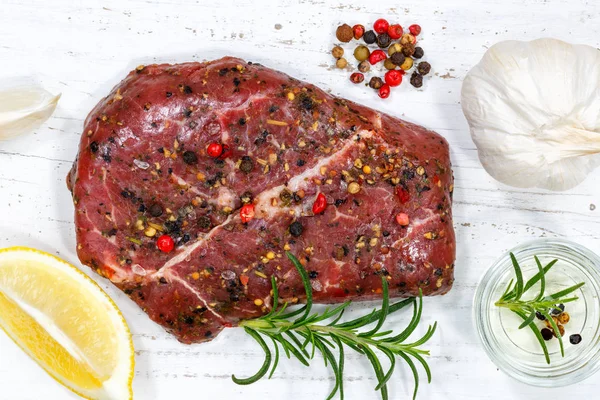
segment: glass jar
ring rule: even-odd
[[[491,266],[481,279],[474,298],[474,322],[484,348],[491,360],[505,373],[525,383],[537,386],[552,387],[569,385],[585,379],[600,369],[600,257],[581,245],[562,239],[541,239],[518,246],[505,254]],[[543,266],[555,259],[559,259],[546,276],[546,294],[551,294],[581,282],[586,284],[570,295],[580,297],[577,301],[565,304],[565,310],[570,316],[570,321],[564,325],[565,331],[563,338],[565,356],[561,356],[558,339],[554,338],[547,342],[551,363],[547,364],[540,344],[529,327],[518,329],[523,320],[509,310],[495,305],[515,275],[509,252],[514,254],[522,269],[525,282],[539,271],[533,256],[538,256]],[[539,282],[523,295],[523,300],[527,300],[539,293]],[[576,345],[571,344],[569,338],[573,334],[581,334],[582,342]],[[544,327],[544,323],[536,318],[535,322],[540,329]]]

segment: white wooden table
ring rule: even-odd
[[[570,388],[550,390],[530,387],[508,378],[491,363],[480,345],[472,323],[472,297],[482,272],[504,251],[531,238],[565,236],[599,252],[600,210],[594,211],[600,192],[600,170],[577,188],[561,194],[535,190],[516,190],[497,183],[482,169],[459,104],[462,79],[490,45],[504,39],[530,39],[549,36],[600,47],[600,6],[596,0],[485,0],[407,0],[402,2],[387,0],[305,0],[265,1],[105,0],[101,2],[64,0],[2,0],[0,7],[0,83],[33,78],[52,91],[64,94],[53,117],[34,134],[0,144],[0,246],[25,245],[52,252],[79,266],[75,251],[72,201],[64,180],[76,154],[82,123],[88,112],[127,72],[139,64],[211,59],[233,54],[281,70],[340,95],[436,130],[450,141],[456,181],[454,212],[458,246],[455,286],[448,296],[426,299],[424,322],[439,321],[439,330],[428,345],[432,354],[429,360],[434,376],[432,385],[422,384],[419,399],[487,399],[596,398],[600,388],[600,375]],[[318,358],[308,370],[295,361],[283,361],[273,378],[247,387],[236,386],[230,379],[231,374],[252,374],[262,361],[262,352],[240,329],[228,329],[209,344],[186,346],[179,343],[151,321],[125,295],[94,274],[93,278],[116,300],[132,328],[137,357],[134,387],[136,399],[322,399],[332,387],[333,377]],[[406,26],[417,21],[423,27],[422,44],[435,73],[418,92],[406,83],[383,102],[370,89],[348,83],[348,72],[331,69],[335,26],[342,22],[367,24],[382,16]],[[24,355],[5,335],[0,334],[0,400],[75,399]],[[351,355],[346,371],[347,399],[376,399],[374,378],[367,361]],[[390,386],[391,399],[409,399],[413,380],[406,368],[400,368]],[[409,320],[409,310],[393,319],[397,325]]]

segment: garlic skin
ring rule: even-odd
[[[539,39],[530,42],[508,41],[497,43],[487,51],[480,62],[469,71],[462,85],[461,103],[482,163],[487,172],[499,181],[508,185],[521,188],[534,187],[558,191],[570,189],[582,182],[590,172],[600,164],[600,51],[590,46],[569,44],[555,39]]]
[[[43,124],[53,113],[60,98],[60,94],[55,96],[39,86],[33,85],[29,85],[0,90],[0,141],[12,138],[33,131]]]

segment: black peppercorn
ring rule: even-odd
[[[96,153],[98,151],[99,147],[98,143],[95,141],[91,143],[90,144],[90,150],[93,152],[91,153]]]
[[[422,87],[423,83],[423,76],[415,72],[411,75],[410,81],[411,85],[417,88],[418,88]]]
[[[564,310],[565,308],[564,304],[560,304],[556,306],[558,307],[551,310],[551,315],[557,316],[561,314]]]
[[[159,217],[163,214],[163,210],[162,206],[156,203],[151,205],[148,211],[152,217]]]
[[[363,36],[363,41],[367,44],[373,44],[377,40],[377,36],[373,30],[368,30],[370,31],[366,31]]]
[[[254,162],[252,160],[249,156],[243,156],[239,167],[242,172],[247,173],[248,173],[252,171],[254,166]]]
[[[198,220],[198,226],[202,229],[207,229],[211,227],[211,219],[206,216],[200,216]]]
[[[377,43],[380,48],[386,48],[390,45],[391,41],[391,37],[386,33],[383,33],[377,36]]]
[[[379,89],[383,85],[383,81],[381,78],[377,77],[372,77],[369,82],[369,87],[373,88],[374,89]]]
[[[301,96],[301,99],[300,104],[304,109],[308,110],[312,110],[314,106],[314,102],[313,102],[312,98],[311,98],[307,96]]]
[[[245,191],[240,197],[241,202],[244,204],[248,204],[252,202],[253,198],[253,196],[251,192],[249,191]]]
[[[290,226],[289,228],[291,235],[295,237],[299,237],[302,233],[303,232],[303,228],[302,224],[298,221],[294,221]]]
[[[579,344],[582,340],[582,336],[579,334],[571,334],[569,338],[571,344],[575,345]]]
[[[538,311],[537,313],[536,311],[536,316],[538,319],[543,321],[546,320],[545,316]]]
[[[300,167],[304,166],[305,165],[305,161],[301,159],[299,159],[298,161],[297,159],[296,165]]]
[[[198,159],[196,153],[188,150],[184,152],[182,157],[184,162],[189,165],[192,165],[197,163]]]
[[[424,55],[424,51],[421,47],[417,47],[414,49],[413,58],[419,59],[423,57]]]
[[[312,279],[316,279],[318,276],[318,272],[316,271],[310,271],[309,274],[309,278]]]
[[[427,62],[420,62],[417,68],[418,72],[422,75],[426,75],[430,72],[431,68],[431,65]]]
[[[396,52],[391,55],[390,60],[393,64],[397,66],[401,66],[405,61],[406,58],[402,52]]]
[[[541,331],[541,334],[544,340],[547,341],[551,340],[553,336],[553,331],[547,328],[543,328]]]

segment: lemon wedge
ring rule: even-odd
[[[113,301],[96,283],[72,265],[50,254],[24,247],[13,247],[0,250],[0,326],[16,344],[20,347],[57,381],[84,398],[96,400],[121,400],[132,399],[132,385],[134,361],[133,345],[130,332],[124,318]]]

